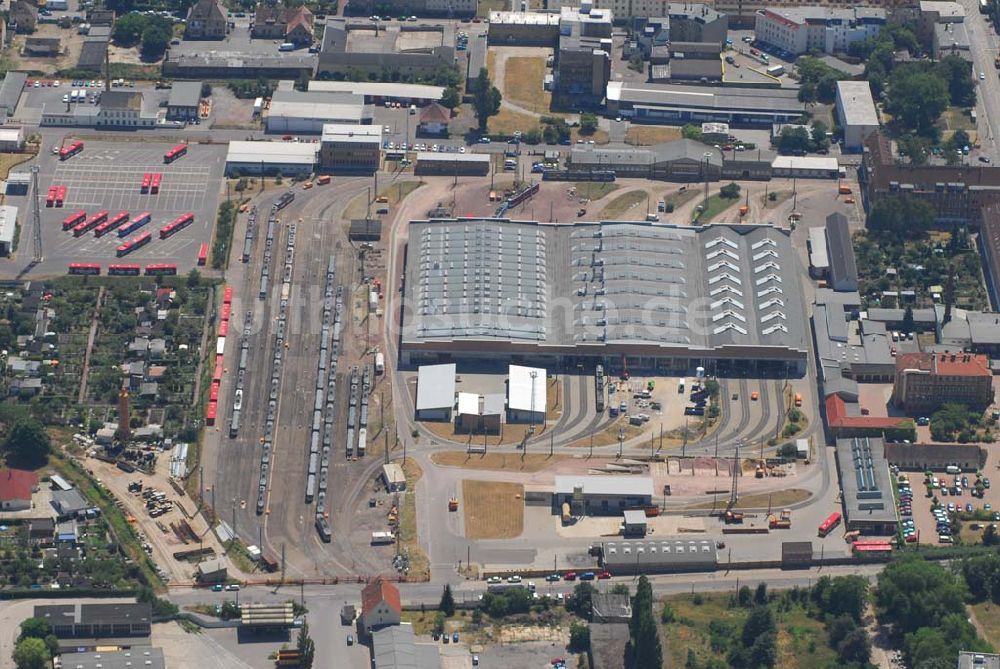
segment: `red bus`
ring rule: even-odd
[[[217,336],[220,338],[225,338],[228,334],[229,321],[225,320],[220,322]]]
[[[206,414],[206,425],[214,425],[217,417],[217,402],[211,402],[207,405]]]
[[[218,401],[219,392],[220,384],[215,382],[214,381],[211,385],[209,402],[214,403]]]
[[[186,154],[187,150],[187,144],[180,144],[167,151],[164,155],[164,163],[171,163],[178,158]]]
[[[188,213],[179,217],[169,224],[159,230],[159,235],[161,239],[166,239],[189,225],[194,221],[194,217],[193,213]]]
[[[99,275],[101,271],[101,265],[94,263],[72,263],[68,265],[68,274],[75,275]]]
[[[145,276],[151,276],[176,275],[177,272],[177,268],[175,264],[148,264],[145,268]],[[149,235],[148,231],[145,235]]]
[[[51,186],[48,190],[46,200],[46,207],[50,208],[54,206],[56,198],[57,192],[57,186]]]
[[[140,193],[144,194],[148,193],[150,186],[152,177],[151,173],[144,173],[143,178],[141,184],[141,188]]]
[[[63,185],[57,186],[56,195],[56,206],[61,207],[63,206],[67,191],[67,187]]]
[[[213,382],[217,382],[221,383],[221,378],[223,374],[224,369],[222,356],[217,356],[216,361],[214,372],[212,378]]]
[[[151,218],[151,212],[142,212],[121,227],[117,232],[118,236],[122,238],[150,222]]]
[[[842,517],[840,512],[835,512],[829,515],[818,528],[818,536],[823,537],[827,536],[832,530],[840,524]]]
[[[60,160],[64,161],[83,151],[84,143],[78,140],[73,142],[67,147],[61,148],[59,151]]]
[[[86,219],[86,210],[81,210],[63,219],[62,228],[64,231],[72,228]]]
[[[232,308],[230,303],[223,303],[220,312],[220,320],[224,322],[228,322],[231,316]]]
[[[151,178],[150,191],[148,191],[152,194],[156,194],[159,192],[161,181],[162,175],[159,173],[153,173]]]
[[[230,285],[224,288],[223,299],[223,304],[231,304],[232,300],[233,293],[233,289]]]
[[[117,228],[129,220],[129,211],[121,211],[113,217],[106,221],[98,225],[95,229],[95,237],[100,237],[109,232]]]
[[[199,248],[199,252],[197,262],[198,266],[205,266],[207,262],[208,248],[207,243],[202,243]]]
[[[136,250],[149,243],[153,236],[147,231],[136,236],[117,247],[116,251],[116,255],[120,257],[124,256]]]
[[[107,220],[109,212],[104,210],[95,214],[83,222],[76,225],[73,229],[73,235],[78,237],[82,235]]]
[[[137,264],[109,264],[108,269],[108,274],[116,276],[138,276],[141,271],[141,266]]]

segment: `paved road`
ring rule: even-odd
[[[991,25],[980,12],[977,0],[960,0],[960,4],[965,8],[966,24],[969,34],[975,67],[974,77],[979,85],[977,105],[978,128],[982,147],[981,154],[989,156],[994,161],[1000,159],[1000,130],[997,126],[1000,121],[1000,81],[994,61],[998,53],[998,38]],[[985,73],[985,80],[978,81],[979,72]]]

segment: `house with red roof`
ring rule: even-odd
[[[918,352],[897,355],[893,392],[894,402],[908,412],[931,412],[946,403],[959,403],[975,409],[984,409],[994,401],[993,376],[990,366],[989,358],[985,355],[960,352],[947,352],[941,353]]]
[[[450,112],[440,104],[432,102],[422,109],[417,130],[418,134],[423,135],[446,135],[448,132],[448,126],[450,119]]]
[[[883,437],[887,440],[914,440],[915,424],[912,418],[897,416],[875,416],[861,414],[857,401],[847,402],[838,392],[827,396],[825,401],[826,417],[828,432],[831,439],[858,437]]]
[[[7,511],[19,511],[31,508],[32,495],[38,484],[38,476],[34,472],[16,469],[0,469],[0,510]]]
[[[400,625],[402,608],[399,589],[381,575],[365,587],[362,592],[361,628],[365,634],[369,634],[374,630],[388,626]]]

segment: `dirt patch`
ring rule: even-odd
[[[534,473],[539,471],[568,458],[568,455],[550,455],[539,453],[531,453],[524,455],[513,453],[503,453],[469,454],[459,451],[442,451],[431,454],[431,461],[440,466],[459,467],[468,469],[502,471],[516,471],[530,473]]]
[[[14,66],[10,69],[47,72],[55,72],[65,69],[75,67],[78,61],[83,42],[83,36],[77,35],[75,29],[63,29],[54,24],[45,24],[39,23],[31,37],[60,38],[61,52],[58,57],[46,57],[26,56],[22,55],[26,41],[27,35],[16,35],[12,41],[12,46],[7,52],[11,57]]]
[[[627,220],[642,220],[645,215],[645,211],[640,212],[641,208],[648,205],[649,196],[645,190],[634,190],[622,194],[614,198],[605,206],[600,215],[603,220],[618,220],[623,218]]]
[[[398,542],[401,552],[407,552],[410,562],[409,577],[429,577],[429,560],[419,544],[417,533],[417,521],[416,496],[412,491],[401,496],[402,500],[398,511],[399,515]],[[422,476],[422,470],[413,458],[409,458],[400,463],[404,473],[409,491],[415,490],[417,483]]]
[[[625,139],[626,143],[636,145],[652,145],[674,141],[681,138],[681,132],[679,128],[674,127],[662,126],[630,125],[626,133]]]
[[[11,169],[16,166],[30,160],[37,155],[34,153],[0,153],[0,179],[6,179]]]
[[[455,424],[450,422],[423,422],[423,427],[442,440],[464,444],[492,446],[521,443],[529,433],[531,425],[526,424],[511,424],[503,423],[500,434],[474,435],[457,429]],[[545,431],[545,424],[536,424],[534,434],[539,435]]]
[[[772,493],[759,493],[739,497],[735,508],[751,509],[766,508],[770,503],[771,509],[777,509],[805,501],[812,497],[812,493],[803,489],[792,488],[784,490],[779,490]],[[686,507],[688,509],[708,509],[713,508],[713,502],[706,502]]]
[[[518,537],[523,532],[523,485],[514,483],[462,480],[462,490],[464,510],[465,536],[470,539],[510,539]]]
[[[545,73],[545,65],[546,59],[542,57],[512,57],[507,59],[504,73],[503,92],[504,98],[520,107],[538,113],[547,113],[551,105],[551,93],[544,90],[543,84]]]
[[[372,216],[380,208],[389,208],[395,206],[415,190],[421,186],[423,182],[417,181],[400,181],[380,190],[375,199],[371,204],[371,210]],[[364,218],[368,210],[368,194],[364,193],[357,196],[348,206],[342,215],[345,220],[351,220]],[[376,202],[381,198],[385,198],[386,202]]]

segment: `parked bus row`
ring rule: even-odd
[[[155,194],[159,193],[162,177],[162,173],[144,173],[140,189],[141,194]]]
[[[67,187],[63,185],[54,185],[49,187],[46,198],[46,208],[57,207],[63,207],[65,198],[67,193]]]
[[[223,300],[217,337],[217,350],[216,366],[217,374],[213,376],[210,388],[209,402],[206,411],[206,425],[214,425],[217,417],[219,393],[221,382],[222,364],[226,339],[228,332],[231,315],[233,288],[225,285],[223,293]],[[237,391],[242,397],[242,389]],[[241,370],[246,368],[245,363]]]
[[[108,264],[107,269],[108,276],[138,276],[143,273],[147,276],[177,275],[177,264],[167,263],[154,263],[143,266],[139,264]],[[69,263],[67,274],[72,275],[100,275],[102,270],[101,263]]]

